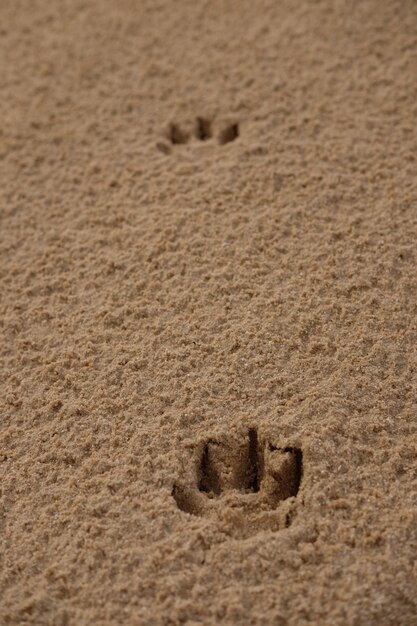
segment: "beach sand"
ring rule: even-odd
[[[417,450],[415,393],[417,181],[417,5],[415,0],[279,0],[72,0],[1,0],[0,19],[0,625],[72,626],[237,624],[287,626],[415,626],[417,622]]]

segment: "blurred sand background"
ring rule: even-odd
[[[0,15],[0,625],[52,626],[245,624],[287,626],[415,626],[417,622],[417,450],[415,397],[417,178],[417,5],[415,0],[223,0],[1,0]],[[236,490],[211,500],[199,473],[209,441],[224,442],[226,462],[239,457],[249,431],[272,447],[302,452],[302,478],[298,488],[271,510],[243,513],[236,502],[255,502],[256,494]],[[193,489],[205,506],[188,513],[175,489]]]

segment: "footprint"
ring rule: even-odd
[[[191,142],[209,142],[216,134],[219,145],[224,145],[233,141],[239,137],[239,123],[228,124],[217,130],[213,128],[214,125],[211,119],[204,117],[198,116],[195,121],[193,128],[188,125],[181,125],[177,123],[171,122],[168,127],[165,133],[165,139],[159,140],[156,144],[157,148],[166,155],[171,154],[172,147],[186,144]]]
[[[235,537],[246,537],[262,530],[278,530],[286,527],[292,522],[295,499],[299,491],[302,478],[302,453],[299,448],[289,447],[281,448],[276,446],[264,437],[259,437],[256,429],[252,428],[240,435],[211,439],[205,443],[196,456],[191,478],[186,482],[178,481],[174,486],[172,494],[179,508],[186,513],[216,520],[225,525],[226,532]]]

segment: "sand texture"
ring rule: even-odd
[[[417,431],[416,391],[417,163],[417,0],[0,0],[0,626],[175,626],[179,625],[330,626],[417,626]]]

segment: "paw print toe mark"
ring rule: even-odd
[[[213,443],[207,443],[204,448],[201,458],[200,467],[200,478],[198,487],[200,491],[208,494],[219,495],[221,491],[220,481],[217,469],[212,457],[213,451],[212,449]]]
[[[239,125],[236,123],[227,126],[222,130],[219,136],[219,143],[222,145],[233,141],[239,137]]]
[[[179,144],[183,144],[187,143],[188,139],[188,133],[182,130],[179,125],[175,123],[170,123],[168,131],[168,135],[170,140],[173,145]]]
[[[212,133],[211,122],[209,119],[198,117],[196,121],[196,138],[202,141],[206,141],[212,137]]]

